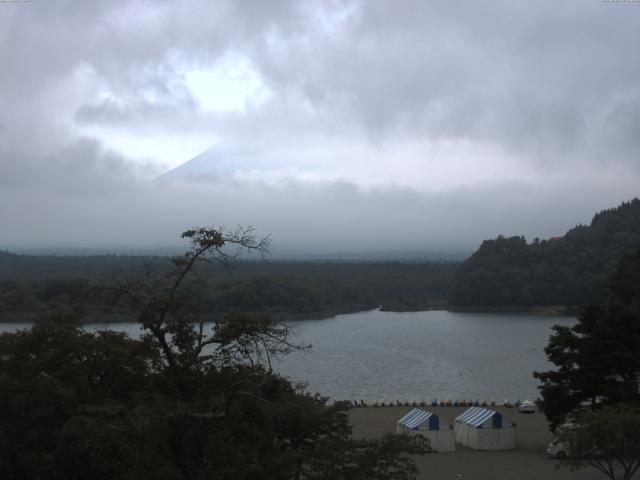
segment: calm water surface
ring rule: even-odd
[[[538,397],[537,382],[532,376],[533,371],[551,368],[543,352],[553,324],[572,325],[576,319],[564,317],[542,317],[508,314],[485,314],[436,311],[403,313],[372,311],[337,316],[326,320],[290,322],[298,332],[297,343],[312,344],[312,350],[293,353],[274,364],[274,368],[295,382],[306,382],[309,390],[336,399],[353,399],[369,401],[424,400],[457,398],[497,400],[534,398]],[[136,336],[140,333],[138,324],[117,324],[109,327]],[[25,324],[0,324],[0,331],[24,328]],[[90,325],[89,329],[103,329],[105,325]]]
[[[537,382],[532,376],[533,371],[550,369],[543,350],[547,343],[553,324],[572,325],[576,319],[564,317],[546,317],[506,314],[484,314],[437,311],[403,313],[372,311],[340,316],[321,321],[292,322],[300,329],[299,341],[313,344],[312,351],[293,353],[276,367],[294,381],[307,381],[309,390],[338,399],[363,399],[367,401],[424,400],[456,398],[498,400],[538,397]]]

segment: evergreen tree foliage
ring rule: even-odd
[[[636,198],[615,208],[597,213],[589,226],[577,226],[561,237],[527,243],[523,236],[507,237],[500,236],[493,240],[485,240],[476,252],[462,264],[455,276],[452,286],[452,303],[457,306],[506,306],[523,307],[557,305],[580,307],[592,303],[604,303],[607,297],[608,278],[615,270],[617,263],[623,255],[640,247],[640,199]]]
[[[599,405],[620,404],[640,405],[640,282],[640,248],[635,253],[624,256],[611,278],[611,295],[607,304],[586,306],[574,327],[554,326],[553,333],[545,350],[549,359],[558,369],[550,371],[533,373],[542,382],[541,389],[543,409],[553,428],[565,421],[566,417],[588,406],[596,409]]]

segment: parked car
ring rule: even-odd
[[[535,404],[531,401],[530,400],[526,400],[520,404],[517,410],[521,413],[536,413],[536,408]]]
[[[546,455],[552,458],[563,459],[568,456],[570,451],[568,442],[563,441],[556,437],[549,444],[546,449]]]
[[[573,432],[578,432],[578,429],[582,428],[579,424],[573,423],[566,423],[559,426],[556,433],[562,436],[562,439],[556,436],[547,447],[546,454],[550,457],[559,459],[563,459],[575,455],[571,452],[570,443],[568,442],[576,440]],[[581,452],[581,456],[588,458],[594,458],[602,455],[602,449],[594,448],[588,452]]]

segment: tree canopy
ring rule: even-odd
[[[543,409],[553,428],[563,422],[571,414],[587,406],[594,408],[604,404],[625,404],[640,405],[640,292],[638,280],[640,276],[640,249],[634,253],[624,256],[611,278],[611,295],[607,304],[601,305],[591,305],[585,308],[574,327],[554,326],[553,333],[545,350],[549,359],[558,369],[549,371],[533,373],[535,377],[541,380],[542,384],[540,388],[543,400]]]
[[[450,283],[458,264],[441,262],[339,262],[311,261],[305,262],[250,260],[238,259],[230,270],[215,264],[201,264],[198,268],[198,280],[190,282],[196,300],[211,318],[238,311],[266,313],[284,319],[326,318],[333,315],[382,307],[398,311],[419,310],[445,305],[448,296]],[[158,274],[171,272],[173,265],[168,257],[116,256],[33,256],[6,254],[0,256],[0,321],[32,321],[55,311],[70,310],[82,316],[85,322],[108,319],[129,320],[134,310],[122,302],[115,309],[110,303],[110,295],[100,295],[116,271],[122,277],[137,278],[137,273],[150,266]]]
[[[35,324],[31,329],[0,336],[0,477],[7,480],[140,479],[283,479],[416,479],[418,469],[408,455],[425,452],[429,443],[417,437],[391,435],[379,440],[351,440],[346,404],[329,405],[326,399],[295,386],[270,369],[270,358],[302,347],[292,343],[287,327],[266,317],[238,313],[217,321],[208,329],[198,302],[194,302],[197,265],[207,261],[229,262],[241,249],[262,249],[267,245],[249,230],[230,232],[213,229],[193,229],[183,234],[192,244],[185,256],[174,259],[173,270],[157,272],[150,268],[143,277],[116,279],[111,289],[121,300],[131,302],[144,333],[139,340],[112,331],[92,332],[82,329],[76,319],[64,314]]]
[[[564,463],[575,469],[591,466],[601,472],[611,480],[631,480],[635,473],[640,467],[640,409],[623,406],[606,406],[600,409],[583,411],[576,419],[576,423],[573,428],[561,430],[558,434],[560,440],[566,443],[569,447],[569,455]]]
[[[484,241],[476,252],[460,266],[452,284],[452,303],[457,307],[474,306],[500,306],[523,307],[559,305],[574,307],[582,307],[588,304],[605,302],[608,294],[608,277],[613,273],[620,258],[640,245],[640,199],[636,198],[613,209],[603,211],[595,215],[590,225],[578,225],[563,236],[544,240],[534,239],[530,244],[521,236],[508,237],[500,236],[495,239]]]

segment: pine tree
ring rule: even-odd
[[[563,422],[569,415],[587,406],[594,407],[600,404],[640,404],[639,382],[640,378],[640,248],[636,253],[624,256],[611,279],[611,295],[606,305],[591,305],[585,308],[574,327],[556,326],[545,351],[550,361],[557,366],[557,370],[533,373],[535,377],[541,380],[542,407],[553,428]]]

